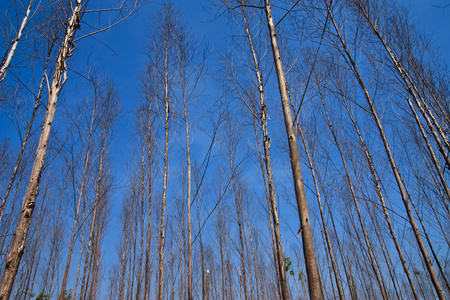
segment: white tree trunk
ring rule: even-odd
[[[24,30],[28,21],[31,10],[34,0],[31,0],[27,8],[25,15],[19,28],[15,39],[13,40],[11,48],[8,53],[7,57],[5,61],[2,65],[0,69],[0,82],[2,82],[6,76],[6,72],[10,64],[18,44],[22,36]]]

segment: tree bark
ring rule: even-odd
[[[8,53],[7,57],[5,61],[2,65],[0,69],[0,83],[4,80],[6,76],[6,72],[9,66],[18,44],[22,36],[24,30],[28,22],[29,17],[34,0],[31,0],[28,6],[24,16],[22,20],[22,22],[17,32],[16,38],[12,41],[12,45],[11,48]]]
[[[259,64],[253,44],[253,42],[249,26],[245,12],[245,7],[241,1],[242,7],[242,11],[246,34],[252,56],[254,70],[258,85],[258,89],[260,97],[260,122],[262,126],[264,156],[264,160],[266,168],[269,200],[271,206],[270,210],[272,214],[273,225],[275,236],[276,250],[277,256],[276,263],[278,270],[279,283],[281,288],[281,293],[282,299],[289,300],[289,294],[286,281],[285,264],[281,238],[281,234],[277,207],[275,195],[275,188],[270,157],[270,139],[268,134],[267,119],[267,106],[265,105],[264,90]]]
[[[408,217],[408,219],[413,231],[429,274],[438,297],[442,300],[445,299],[444,293],[434,269],[429,255],[424,243],[410,206],[406,188],[403,183],[403,181],[389,146],[385,132],[368,90],[361,76],[354,60],[347,45],[340,32],[332,14],[329,4],[325,1],[328,12],[335,28],[339,39],[343,47],[350,66],[354,72],[354,74],[364,94],[370,108],[370,110],[375,122],[381,138],[393,173]]]
[[[152,149],[152,142],[151,135],[152,137],[151,114],[151,107],[149,101],[147,131],[148,131],[147,140],[147,147],[148,179],[147,183],[148,187],[148,204],[147,229],[146,242],[145,265],[144,292],[144,299],[147,300],[149,299],[150,289],[150,252],[151,230],[151,225],[152,203],[152,160],[153,156]]]
[[[317,195],[317,199],[319,207],[321,217],[325,240],[327,247],[336,283],[340,300],[344,300],[345,299],[342,286],[340,281],[339,274],[330,239],[326,223],[324,210],[323,209],[318,182],[315,171],[314,167],[314,163],[309,152],[304,134],[302,129],[298,123],[297,126],[298,130],[304,145],[305,151],[311,171]]]
[[[71,262],[72,255],[75,239],[76,231],[77,233],[78,220],[80,216],[80,212],[81,204],[87,184],[91,155],[93,155],[92,145],[94,137],[93,137],[96,120],[97,111],[98,95],[95,95],[94,100],[92,111],[91,121],[89,127],[88,138],[88,142],[86,148],[86,152],[84,160],[83,168],[83,173],[81,183],[78,194],[78,198],[76,207],[75,212],[75,216],[72,228],[71,238],[70,240],[63,279],[59,295],[57,300],[63,300],[66,287],[68,279]],[[85,222],[83,222],[82,237],[81,241],[80,256],[80,262],[82,257],[85,227]],[[84,208],[83,213],[84,217],[86,214],[86,208]],[[78,276],[80,265],[78,265],[77,276]]]
[[[358,136],[358,139],[362,147],[371,172],[373,182],[376,189],[376,192],[382,206],[384,216],[389,228],[390,233],[396,249],[404,271],[407,278],[415,299],[418,300],[419,297],[414,284],[411,277],[408,267],[399,242],[396,235],[392,222],[389,215],[380,184],[381,181],[379,179],[373,162],[372,157],[369,152],[368,148],[359,130],[355,119],[351,113],[346,101],[345,106],[351,120],[354,128]]]
[[[170,41],[169,40],[170,38],[169,33],[166,38],[164,68],[164,93],[165,113],[164,126],[165,136],[164,159],[163,186],[163,191],[161,203],[161,212],[160,235],[159,247],[158,256],[159,265],[158,270],[158,290],[157,299],[162,300],[164,295],[163,293],[164,283],[164,256],[165,234],[165,222],[166,200],[167,195],[168,175],[168,165],[169,130],[169,80],[168,75],[169,53],[168,55]]]
[[[350,190],[354,204],[356,209],[359,222],[360,223],[364,239],[366,245],[370,263],[374,274],[381,292],[382,296],[384,300],[388,300],[388,296],[385,287],[385,285],[382,274],[380,273],[376,263],[376,260],[372,245],[370,241],[362,215],[359,203],[353,183],[348,169],[346,160],[343,153],[341,146],[335,131],[330,119],[320,85],[319,86],[319,92],[326,119],[326,123],[330,130],[335,144],[338,150],[345,172],[344,178]],[[333,22],[335,20],[331,16]]]
[[[39,192],[39,184],[45,161],[45,157],[52,124],[56,109],[56,105],[59,94],[66,80],[66,63],[73,50],[72,43],[76,30],[79,26],[82,14],[82,0],[77,0],[68,23],[65,36],[56,61],[56,68],[54,73],[50,90],[46,114],[45,114],[40,137],[32,170],[26,193],[23,202],[13,241],[6,259],[5,269],[0,284],[0,300],[9,299],[20,262],[24,250],[27,235],[31,222],[36,199]]]
[[[283,69],[274,23],[272,17],[271,9],[269,0],[265,0],[265,9],[271,41],[273,56],[275,65],[284,117],[286,130],[289,146],[290,158],[293,176],[300,223],[300,232],[302,236],[303,247],[303,251],[308,279],[308,283],[309,293],[311,300],[323,299],[323,294],[320,276],[314,250],[311,225],[301,169],[297,143],[291,111],[290,109],[286,79]]]

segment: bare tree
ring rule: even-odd
[[[181,99],[178,101],[180,106],[181,114],[184,123],[186,146],[185,150],[186,154],[186,166],[187,180],[186,184],[187,188],[186,194],[187,214],[187,232],[188,236],[187,241],[188,254],[187,261],[187,299],[193,299],[193,264],[192,217],[191,206],[193,201],[192,192],[193,182],[191,156],[191,145],[190,128],[195,121],[190,121],[189,118],[192,107],[196,101],[197,95],[196,91],[201,80],[205,72],[205,54],[198,64],[196,61],[199,54],[199,46],[194,39],[193,34],[186,29],[186,25],[181,23],[177,25],[178,29],[175,38],[175,43],[177,55],[179,85],[181,93]],[[197,191],[201,187],[197,185]]]
[[[164,256],[166,216],[166,207],[168,183],[169,169],[169,141],[171,108],[174,71],[174,66],[176,62],[176,57],[174,51],[176,32],[178,24],[178,14],[173,5],[165,3],[157,15],[158,29],[153,34],[152,40],[148,50],[148,55],[150,63],[156,72],[155,79],[158,84],[157,94],[159,99],[155,103],[155,108],[160,114],[164,130],[163,155],[163,165],[161,172],[163,177],[161,207],[161,215],[159,233],[158,260],[158,265],[157,280],[158,282],[156,299],[162,299],[164,296]]]
[[[0,284],[0,299],[8,299],[11,293],[14,282],[23,252],[25,245],[26,236],[31,223],[35,202],[38,192],[40,179],[44,165],[44,160],[53,119],[59,94],[66,80],[66,63],[73,50],[72,46],[72,41],[82,16],[83,3],[81,0],[77,0],[68,23],[66,33],[56,61],[56,69],[54,73],[48,100],[47,111],[44,118],[40,139],[34,162],[33,169],[31,173],[26,195],[25,195],[19,220],[17,224],[16,232],[9,252],[7,256],[7,263]]]
[[[323,294],[319,271],[317,264],[312,237],[312,232],[302,175],[296,137],[289,101],[288,92],[288,87],[282,64],[280,51],[278,44],[276,32],[269,0],[265,0],[264,4],[267,20],[272,48],[273,57],[276,70],[284,117],[289,148],[296,197],[300,222],[300,232],[302,236],[304,257],[306,266],[306,270],[308,277],[309,294],[311,299],[323,299]]]
[[[428,253],[417,225],[409,203],[409,197],[403,180],[393,156],[383,127],[368,90],[350,51],[347,46],[347,44],[343,37],[335,20],[329,3],[325,1],[328,13],[335,29],[340,42],[343,48],[345,55],[348,59],[349,65],[354,72],[354,74],[363,92],[369,106],[371,115],[373,116],[375,122],[384,146],[386,154],[388,157],[390,165],[400,192],[403,203],[408,216],[408,220],[412,227],[423,258],[439,299],[445,299],[443,291],[433,267]]]
[[[105,211],[105,202],[110,185],[107,181],[107,158],[109,141],[114,124],[116,122],[118,113],[118,97],[114,86],[111,83],[107,82],[100,82],[99,85],[105,85],[101,92],[100,99],[99,125],[101,129],[100,136],[100,147],[98,157],[98,163],[94,198],[91,216],[91,224],[84,263],[83,278],[81,284],[81,291],[80,298],[84,299],[92,297],[87,297],[88,283],[97,281],[98,273],[96,270],[96,266],[99,260],[99,238],[101,234],[102,225],[102,218],[98,217]],[[95,289],[95,285],[91,284],[91,295]],[[74,291],[74,297],[76,295]]]
[[[156,97],[155,84],[153,76],[154,72],[151,66],[148,66],[144,72],[145,76],[142,81],[142,85],[145,115],[147,119],[145,141],[147,151],[146,155],[147,165],[147,182],[146,182],[148,197],[147,202],[147,217],[146,240],[144,278],[144,299],[148,300],[150,292],[150,257],[151,229],[152,225],[151,220],[152,220],[153,184],[153,175],[152,168],[154,157],[153,149],[154,137],[154,127],[152,126],[153,118],[152,108]],[[146,154],[142,153],[143,157]]]
[[[34,1],[35,0],[31,0],[26,9],[21,23],[17,31],[17,33],[15,39],[13,39],[12,43],[5,60],[1,62],[0,75],[0,83],[3,81],[6,75],[6,72],[10,65],[13,56],[15,52],[23,33],[26,26],[29,22],[31,11]]]
[[[75,124],[80,135],[81,136],[86,137],[83,160],[81,180],[76,197],[77,197],[72,228],[64,274],[59,296],[58,298],[62,300],[66,291],[66,286],[69,274],[73,249],[75,241],[75,237],[78,231],[79,222],[79,218],[81,218],[82,230],[82,236],[81,241],[84,242],[84,237],[86,222],[82,221],[86,219],[86,206],[85,199],[92,167],[92,162],[95,152],[95,139],[99,121],[99,112],[102,102],[101,104],[100,86],[94,84],[93,104],[92,105],[90,119],[86,129],[79,124],[80,122]],[[81,246],[81,251],[84,249]]]
[[[319,206],[321,219],[323,228],[323,232],[325,239],[326,247],[327,245],[328,254],[330,258],[339,296],[339,299],[344,299],[344,294],[340,279],[336,261],[333,251],[326,223],[324,210],[322,204],[320,192],[318,178],[317,180],[315,169],[314,162],[309,152],[306,139],[302,129],[299,125],[297,125],[300,136],[301,136],[305,151],[311,171],[314,182],[315,187]]]
[[[259,111],[260,117],[259,123],[260,122],[262,129],[265,167],[267,174],[268,194],[270,202],[270,210],[272,214],[272,219],[275,236],[277,258],[276,263],[278,267],[278,273],[281,290],[281,295],[283,299],[289,299],[289,294],[286,281],[283,250],[281,240],[281,236],[278,213],[275,195],[275,187],[271,163],[270,156],[270,141],[267,124],[267,108],[264,96],[264,86],[259,64],[260,59],[258,58],[254,47],[251,33],[245,11],[245,7],[243,2],[241,2],[242,8],[242,14],[246,33],[253,62],[255,76],[257,80],[260,102],[260,107]]]

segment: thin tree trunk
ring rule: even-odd
[[[245,218],[244,214],[242,214],[243,236],[244,245],[245,249],[246,257],[245,262],[246,260],[246,268],[248,272],[247,275],[248,275],[249,291],[249,299],[253,299],[254,287],[254,285],[252,273],[252,269],[250,256],[249,245],[249,238],[251,243],[251,236],[247,237],[245,227],[246,223],[249,227],[249,223],[250,222],[245,222],[246,218]],[[250,229],[247,226],[248,233]],[[242,203],[241,206],[242,208]],[[245,259],[245,254],[244,257]]]
[[[248,300],[247,276],[246,275],[245,253],[244,244],[244,232],[242,220],[242,207],[241,203],[242,199],[236,183],[235,171],[234,162],[231,152],[230,154],[230,164],[232,180],[234,197],[236,209],[236,214],[237,218],[239,235],[240,255],[241,266],[242,270],[242,274],[240,274],[241,280],[240,279],[241,285],[243,289],[244,295],[244,300]]]
[[[140,299],[141,289],[141,283],[142,263],[144,251],[144,231],[145,219],[144,212],[145,204],[144,206],[145,190],[144,176],[145,156],[145,144],[144,142],[142,148],[141,171],[140,193],[141,201],[141,208],[140,212],[141,218],[140,222],[141,224],[140,233],[141,231],[140,242],[140,251],[138,263],[139,267],[138,268],[138,273],[136,291],[136,299]]]
[[[205,266],[204,249],[202,237],[201,223],[200,210],[200,200],[198,195],[197,198],[197,206],[196,204],[197,211],[198,233],[200,252],[202,280],[201,282],[202,286],[202,299],[205,300],[206,298],[206,281],[204,272],[206,272],[205,270]],[[197,189],[198,191],[198,187],[197,185]]]
[[[84,202],[83,219],[84,221],[82,227],[82,231],[80,241],[81,241],[80,248],[77,270],[76,275],[75,284],[72,295],[75,300],[76,298],[80,272],[82,259],[84,250],[84,245],[86,229],[86,218],[87,218],[86,214],[87,210],[86,205],[86,198]]]
[[[86,183],[88,175],[89,167],[92,151],[91,147],[92,143],[94,127],[95,119],[97,111],[97,99],[95,96],[92,112],[91,123],[90,121],[88,136],[88,141],[84,160],[82,180],[81,185],[79,189],[74,221],[73,223],[71,237],[68,250],[68,254],[66,262],[64,275],[59,295],[57,300],[63,300],[69,275],[69,271],[71,263],[71,259],[75,240],[75,236],[77,231],[78,219],[80,215],[81,202],[86,188]],[[85,223],[83,223],[83,238],[84,236]],[[86,207],[83,211],[83,215],[85,215]],[[81,246],[81,252],[83,249]]]
[[[389,228],[390,233],[401,262],[404,272],[407,278],[415,299],[418,300],[419,296],[417,292],[409,270],[399,242],[397,237],[391,220],[389,215],[380,184],[381,181],[379,179],[371,156],[367,146],[359,130],[355,119],[351,113],[346,101],[345,106],[351,120],[356,133],[357,133],[359,142],[363,149],[366,159],[368,163],[374,185],[375,186],[377,195],[381,203],[383,211],[384,216]]]
[[[303,247],[303,251],[308,279],[308,283],[309,293],[311,300],[323,299],[323,294],[319,271],[315,255],[310,220],[304,187],[301,169],[297,143],[289,101],[286,79],[283,69],[274,23],[272,17],[271,9],[269,0],[265,0],[265,8],[270,36],[274,61],[275,64],[285,123],[287,136],[289,144],[290,157],[294,182],[298,211],[301,225],[300,230],[302,237]]]
[[[192,233],[191,210],[191,160],[190,147],[189,130],[189,126],[187,108],[186,90],[185,83],[185,79],[182,71],[181,60],[180,61],[180,75],[182,91],[183,103],[183,117],[185,122],[186,144],[186,150],[187,172],[187,196],[188,220],[187,219],[188,224],[188,280],[187,285],[188,299],[191,300],[193,299],[192,290]]]
[[[41,100],[44,88],[44,86],[48,64],[50,61],[50,56],[54,47],[54,43],[52,41],[50,48],[48,52],[48,56],[46,60],[38,91],[35,100],[34,108],[26,131],[16,163],[5,193],[0,203],[0,222],[1,222],[6,204],[8,198],[19,169],[25,149],[27,143],[31,133],[32,127],[33,126],[37,111],[41,104]]]
[[[218,230],[219,230],[219,238],[220,256],[221,276],[222,300],[224,300],[226,296],[226,273],[225,271],[226,267],[226,263],[224,250],[223,231],[222,226],[220,226]],[[222,225],[221,220],[222,222],[222,208],[219,206],[218,212],[219,224]]]
[[[281,234],[275,194],[275,188],[270,157],[270,139],[268,134],[267,121],[267,108],[265,104],[264,92],[264,88],[258,60],[256,54],[253,44],[252,36],[250,31],[249,26],[245,12],[245,7],[241,1],[243,20],[245,25],[245,29],[250,50],[252,55],[254,70],[258,85],[258,89],[260,97],[260,107],[261,115],[260,122],[262,126],[264,154],[264,160],[266,167],[268,189],[269,191],[268,195],[271,206],[270,212],[272,212],[273,226],[275,234],[276,248],[277,258],[275,262],[278,268],[278,275],[282,299],[289,300],[289,295],[286,280],[285,265],[281,239]]]
[[[85,280],[88,272],[88,266],[91,259],[91,252],[93,247],[93,243],[95,227],[97,216],[98,207],[100,202],[101,197],[100,192],[103,175],[103,163],[105,147],[105,143],[106,133],[104,128],[101,140],[101,145],[99,159],[99,166],[97,176],[96,189],[95,191],[94,204],[92,216],[92,221],[90,231],[89,239],[86,252],[85,259],[85,263],[83,272],[82,285],[80,295],[81,300],[86,298],[87,285],[89,280]]]
[[[119,293],[118,298],[119,300],[123,300],[124,299],[125,287],[125,281],[127,270],[126,272],[128,259],[127,253],[128,253],[127,249],[128,245],[127,239],[128,241],[128,226],[129,216],[124,216],[122,234],[122,243],[121,264],[121,276],[119,288]]]
[[[22,36],[24,30],[28,22],[29,17],[34,0],[31,0],[28,6],[24,16],[22,20],[22,22],[17,32],[16,38],[13,40],[11,48],[9,51],[6,59],[2,65],[0,69],[0,83],[3,81],[6,76],[6,72],[9,66],[16,49],[19,42]]]
[[[232,278],[232,267],[230,263],[228,248],[229,247],[226,247],[227,251],[227,275],[228,287],[228,291],[229,299],[234,299],[233,291]]]
[[[370,263],[382,295],[384,300],[388,300],[388,296],[385,287],[384,281],[381,274],[379,273],[379,269],[377,268],[375,256],[364,222],[354,186],[348,169],[347,164],[334,128],[329,117],[328,111],[326,107],[325,101],[321,89],[319,84],[319,92],[326,119],[326,122],[332,134],[334,142],[338,150],[343,166],[345,170],[345,180],[350,190],[352,197],[357,213],[358,218],[360,223],[364,239],[366,245]],[[331,20],[334,22],[334,19]]]
[[[147,147],[148,151],[147,155],[148,167],[148,205],[147,228],[146,244],[145,265],[144,293],[144,299],[147,300],[149,299],[150,289],[150,252],[151,230],[151,225],[152,203],[152,159],[153,153],[152,155],[151,124],[151,106],[149,106],[148,110],[148,114],[147,133],[148,131],[147,140]]]
[[[209,300],[209,296],[210,292],[209,283],[210,276],[208,275],[210,274],[209,270],[206,270],[206,281],[205,296],[205,300]]]
[[[6,266],[0,284],[0,299],[9,299],[20,262],[25,246],[26,237],[31,223],[35,203],[38,193],[40,179],[44,166],[47,147],[52,123],[56,109],[56,105],[59,94],[66,80],[66,62],[68,58],[72,53],[72,41],[82,15],[81,11],[82,7],[82,0],[77,0],[69,20],[65,36],[56,61],[56,69],[53,77],[48,100],[47,111],[45,115],[40,138],[26,194],[24,198],[20,215],[10,250],[6,258]]]
[[[158,256],[159,265],[158,274],[158,288],[157,299],[162,300],[164,296],[164,256],[165,234],[165,222],[166,200],[167,195],[168,175],[168,163],[169,129],[169,78],[168,69],[169,59],[168,55],[169,40],[170,36],[167,36],[165,51],[164,82],[164,91],[165,113],[164,131],[165,131],[164,163],[163,184],[163,191],[161,203],[161,213],[160,236]]]
[[[138,232],[137,231],[138,222],[137,209],[133,206],[137,204],[133,201],[132,219],[134,227],[133,230],[133,236],[132,251],[133,249],[132,257],[130,257],[129,271],[128,284],[127,299],[133,299],[134,295],[135,270],[136,266],[136,258],[137,240],[137,236]]]
[[[403,181],[393,157],[383,127],[376,111],[371,97],[360,74],[355,62],[352,57],[344,39],[343,38],[333,17],[330,7],[325,0],[328,12],[341,42],[352,69],[363,91],[371,111],[372,116],[373,116],[385,149],[386,154],[390,163],[392,171],[394,174],[405,209],[407,213],[409,222],[412,228],[419,247],[427,269],[438,297],[442,300],[445,299],[445,296],[434,269],[430,258],[417,225],[412,211],[410,207],[408,196]]]
[[[96,293],[98,286],[99,275],[100,265],[101,260],[100,259],[100,237],[101,231],[100,226],[100,222],[97,222],[97,228],[95,231],[95,248],[93,260],[93,264],[92,279],[88,299],[96,299]]]
[[[309,152],[304,134],[302,129],[297,121],[297,127],[303,143],[305,151],[311,171],[312,176],[313,178],[317,196],[317,200],[319,205],[320,214],[322,222],[324,234],[329,256],[330,256],[331,263],[339,295],[339,299],[343,300],[345,299],[342,286],[340,280],[336,262],[333,252],[326,223],[325,216],[323,208],[318,184],[315,172],[314,165],[313,161]]]

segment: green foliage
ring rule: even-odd
[[[285,257],[285,272],[290,272],[288,273],[292,276],[295,276],[296,272],[294,270],[292,266],[292,262],[290,259],[290,257]],[[306,283],[306,275],[302,272],[300,271],[298,274],[298,281],[303,281],[303,279]]]
[[[72,300],[73,298],[72,293],[72,289],[68,289],[70,290],[65,290],[64,293],[64,300]]]
[[[45,294],[41,293],[36,297],[36,300],[48,300],[49,298],[49,296]]]
[[[290,257],[286,257],[284,258],[285,262],[285,272],[288,272],[290,269],[292,264],[292,260],[291,262]]]
[[[35,296],[33,292],[31,291],[33,290],[28,289],[22,293],[30,297],[34,297]]]
[[[306,281],[306,277],[303,272],[299,272],[298,275],[298,281],[302,281],[302,280]]]

